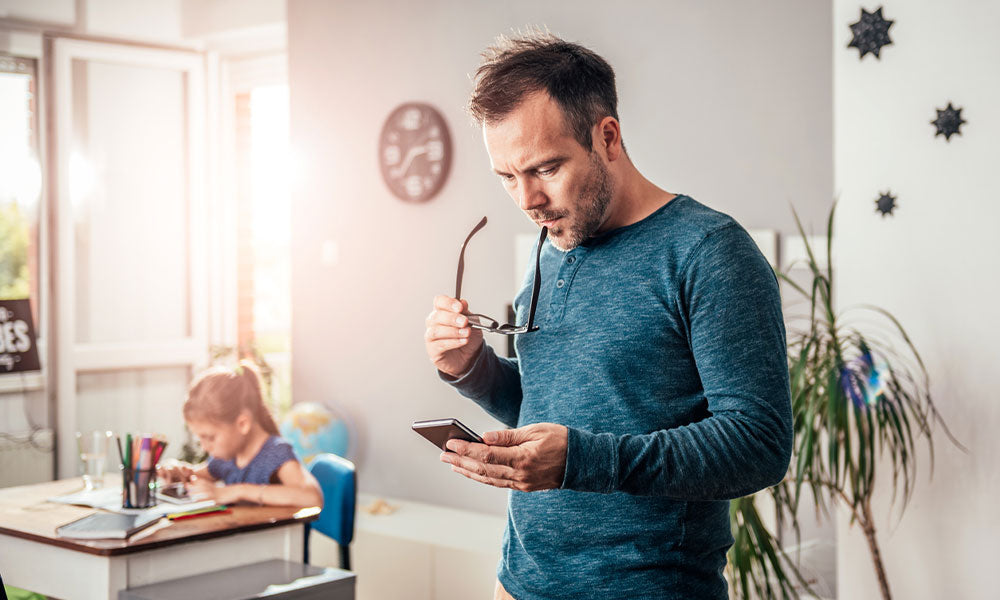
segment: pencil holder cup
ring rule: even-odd
[[[157,505],[156,492],[157,475],[155,467],[146,469],[136,468],[128,468],[124,466],[120,467],[122,473],[122,508],[147,508]]]

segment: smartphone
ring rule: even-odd
[[[162,497],[166,496],[165,500],[169,502],[188,502],[192,500],[188,493],[186,486],[183,482],[176,482],[164,486],[158,491],[158,495]]]
[[[417,421],[412,422],[412,429],[427,439],[443,451],[451,451],[446,448],[447,441],[455,438],[471,442],[483,443],[482,438],[458,420],[453,418]]]

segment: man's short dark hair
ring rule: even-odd
[[[594,125],[607,116],[617,118],[617,96],[614,71],[608,62],[592,51],[578,44],[565,41],[550,33],[533,31],[513,38],[501,36],[496,43],[483,51],[483,61],[476,72],[475,85],[469,104],[469,111],[479,125],[489,125],[501,121],[513,111],[529,93],[544,91],[560,106],[573,135],[589,152],[592,148],[591,131]]]

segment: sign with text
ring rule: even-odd
[[[7,373],[33,371],[40,371],[40,366],[30,304],[28,299],[0,300],[0,375]]]

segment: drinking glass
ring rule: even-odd
[[[103,486],[103,476],[110,447],[111,439],[113,435],[111,431],[96,431],[76,432],[76,438],[81,464],[83,482],[86,490],[93,490]]]

